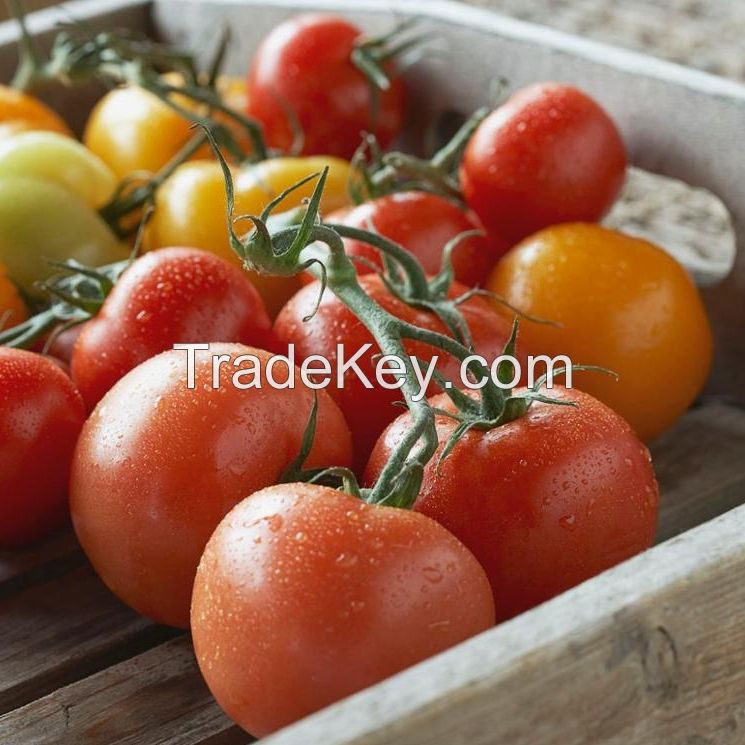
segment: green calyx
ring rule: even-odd
[[[349,188],[352,199],[358,204],[368,200],[403,191],[422,191],[445,197],[459,203],[463,201],[458,175],[458,170],[465,148],[473,133],[490,112],[486,107],[478,110],[463,124],[450,141],[429,160],[398,152],[382,153],[373,135],[367,135],[352,160],[353,174]]]

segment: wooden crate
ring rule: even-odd
[[[708,394],[652,449],[663,494],[658,546],[542,606],[270,737],[272,745],[395,745],[641,743],[709,745],[745,743],[745,505],[745,371],[745,252],[725,281],[705,291],[717,338],[717,361]],[[468,112],[488,99],[491,79],[503,74],[516,86],[541,78],[572,81],[596,95],[620,122],[635,165],[706,188],[721,197],[731,210],[740,244],[745,246],[745,150],[740,145],[745,117],[745,87],[448,2],[349,0],[248,0],[89,0],[68,5],[69,13],[97,28],[126,25],[208,53],[222,23],[229,22],[235,35],[228,66],[242,71],[257,39],[282,18],[307,7],[340,9],[372,30],[389,26],[393,15],[418,14],[447,45],[447,64],[427,63],[411,72],[417,118],[410,131],[447,111]],[[71,535],[62,535],[32,552],[0,556],[0,744],[5,745],[230,745],[250,742],[218,709],[198,674],[187,636],[140,618],[113,598],[92,573]],[[726,240],[715,252],[699,246],[685,260],[709,280],[726,272],[731,261]],[[80,124],[97,91],[54,92],[51,101]],[[0,67],[6,80],[14,64],[15,29],[0,25]],[[52,9],[30,19],[32,30],[45,40],[60,15]],[[685,199],[676,205],[679,214],[688,215]],[[696,219],[689,234],[701,237]]]

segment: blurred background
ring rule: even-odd
[[[745,27],[745,0],[460,0],[470,4],[488,7],[504,14],[553,27],[586,37],[646,52],[650,54],[735,79],[745,80],[745,45],[742,38]],[[24,0],[28,10],[56,4],[47,0]],[[8,17],[4,3],[0,0],[0,18]]]

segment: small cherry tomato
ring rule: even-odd
[[[6,266],[9,274],[22,289],[30,293],[38,292],[35,283],[48,278],[58,271],[49,261],[62,261],[73,258],[88,266],[99,266],[125,259],[130,250],[116,238],[101,218],[77,196],[60,185],[41,179],[22,176],[0,176],[0,262]]]
[[[28,316],[27,308],[21,297],[15,284],[8,278],[6,268],[0,263],[0,331],[8,329],[24,321]]]
[[[152,93],[138,86],[124,86],[110,91],[100,99],[89,116],[83,136],[84,144],[111,168],[119,179],[136,174],[153,174],[165,166],[194,135],[191,122]],[[218,89],[227,105],[244,104],[243,85],[234,79],[219,80]],[[199,108],[193,101],[179,96],[175,101],[189,111],[197,112]],[[247,134],[235,132],[242,147],[248,145]],[[209,146],[199,150],[196,157],[209,158],[210,154]],[[179,84],[180,77],[168,74],[174,84]],[[225,121],[221,114],[215,114],[216,121]]]
[[[434,521],[410,511],[367,504],[354,497],[325,487],[302,484],[284,484],[263,489],[244,500],[225,517],[208,543],[196,577],[192,605],[192,631],[197,659],[210,689],[230,717],[255,736],[263,736],[492,627],[495,614],[488,582],[478,562],[454,537]]]
[[[617,372],[619,381],[593,373],[576,373],[574,384],[611,406],[629,422],[643,440],[651,440],[673,424],[682,415],[704,386],[712,360],[712,333],[700,295],[684,268],[666,252],[647,241],[590,224],[571,224],[549,228],[529,238],[511,250],[496,267],[487,286],[523,312],[558,322],[561,326],[527,323],[521,326],[521,337],[535,354],[566,355],[576,364],[596,364]]]
[[[483,230],[475,215],[464,210],[445,198],[432,194],[412,191],[385,196],[349,209],[340,210],[325,217],[325,221],[362,229],[372,230],[408,249],[417,259],[427,273],[433,275],[438,273],[442,266],[443,250],[450,240],[467,231]],[[457,246],[451,257],[456,280],[470,287],[484,284],[497,259],[507,251],[509,246],[497,237],[485,235],[465,237]],[[382,269],[382,260],[378,251],[368,244],[355,240],[344,238],[345,250],[348,255],[359,257]],[[367,274],[373,269],[364,262],[357,262],[358,274]]]
[[[177,245],[190,246],[210,251],[237,264],[239,260],[229,244],[227,229],[227,207],[224,176],[218,163],[214,161],[196,161],[181,165],[157,192],[155,212],[148,226],[147,248],[156,248]],[[349,203],[346,188],[349,172],[348,162],[335,158],[308,157],[304,158],[277,158],[234,170],[236,200],[235,215],[258,215],[271,200],[300,180],[329,166],[329,175],[322,203],[323,211],[332,211]],[[273,317],[301,284],[296,277],[275,277],[248,273]],[[312,194],[313,184],[307,184],[288,195],[282,204],[287,210],[296,207]],[[238,232],[251,230],[250,222],[235,224]]]
[[[368,330],[332,292],[326,290],[318,308],[314,313],[320,290],[320,281],[315,281],[298,292],[282,310],[275,321],[274,330],[279,343],[293,344],[298,361],[312,355],[321,355],[330,362],[332,371],[331,382],[327,389],[337,402],[345,416],[352,432],[357,470],[363,469],[373,445],[382,431],[400,413],[395,403],[404,399],[401,390],[387,389],[376,382],[375,371],[379,350]],[[501,354],[510,334],[512,324],[491,308],[489,302],[475,296],[461,305],[460,310],[471,332],[475,352],[491,361]],[[359,283],[369,296],[391,314],[416,326],[439,332],[446,332],[445,326],[434,314],[408,305],[388,291],[379,275],[370,274],[360,277]],[[336,386],[336,371],[339,360],[337,345],[343,344],[346,361],[353,357],[367,343],[373,344],[371,348],[357,359],[357,365],[372,386],[368,388],[363,378],[350,367],[344,374],[344,387]],[[460,387],[460,364],[439,350],[436,371]],[[433,348],[419,342],[406,342],[406,351],[421,360],[424,367],[428,365],[435,355]],[[464,293],[468,288],[455,283],[451,291],[453,298]],[[312,315],[308,322],[303,319]]]
[[[497,619],[502,621],[534,606],[649,547],[654,540],[659,495],[649,453],[622,418],[587,393],[555,387],[545,394],[560,401],[575,401],[577,408],[536,402],[526,415],[488,431],[470,429],[441,462],[437,458],[458,423],[447,417],[438,417],[437,427],[440,449],[426,467],[422,487],[414,509],[440,522],[471,550],[484,568],[493,588]],[[409,414],[405,414],[391,424],[377,444],[367,469],[366,479],[372,482],[379,474],[388,456],[409,427]],[[452,412],[454,408],[445,394],[432,399],[432,405]]]
[[[21,350],[0,347],[0,548],[20,547],[37,541],[62,526],[67,516],[67,486],[75,443],[85,420],[85,409],[82,399],[70,380],[53,362],[41,355]]]
[[[392,68],[387,68],[391,81],[389,90],[379,92],[377,114],[373,119],[373,99],[371,83],[352,61],[353,50],[363,37],[358,27],[334,15],[306,14],[292,18],[276,27],[263,40],[254,57],[248,76],[249,99],[247,113],[263,124],[269,145],[288,151],[294,140],[293,121],[299,125],[303,138],[302,153],[335,155],[350,159],[360,144],[362,132],[374,132],[382,148],[387,148],[402,129],[405,111],[406,91],[401,79],[392,74]]]
[[[75,140],[56,132],[24,132],[5,140],[0,140],[0,177],[25,176],[52,182],[66,189],[93,208],[99,208],[110,199],[116,187],[116,177],[104,162]]]
[[[178,344],[220,341],[242,343],[263,348],[271,345],[271,323],[257,292],[243,271],[212,254],[195,249],[171,248],[151,252],[139,258],[123,274],[107,298],[97,316],[88,322],[75,343],[71,363],[72,376],[89,408],[93,407],[118,380],[143,361]]]
[[[597,221],[611,207],[623,184],[627,160],[624,144],[614,122],[595,100],[576,88],[556,83],[540,83],[520,90],[482,122],[466,148],[461,169],[461,179],[466,200],[488,229],[513,242],[549,225],[573,221]]]
[[[36,130],[51,131],[72,137],[72,132],[62,118],[46,105],[36,98],[23,92],[4,85],[0,85],[0,140],[26,131]]]
[[[188,627],[191,591],[199,559],[211,534],[225,514],[248,494],[275,483],[298,455],[313,403],[313,391],[301,384],[299,374],[295,386],[279,390],[267,382],[270,353],[236,344],[213,344],[209,352],[196,353],[193,389],[188,388],[187,352],[172,350],[151,358],[130,372],[108,392],[85,424],[75,454],[70,485],[70,503],[74,527],[82,546],[101,578],[118,597],[142,614],[169,625]],[[318,411],[315,441],[306,465],[310,468],[348,465],[351,457],[349,432],[340,411],[324,391],[318,391]],[[213,355],[226,355],[228,360],[219,366],[218,387],[213,388]],[[275,382],[288,382],[288,365],[274,364]],[[235,385],[234,374],[242,371],[241,386],[259,380],[263,386],[243,390]],[[244,355],[255,355],[259,363],[240,358]]]

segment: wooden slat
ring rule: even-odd
[[[652,447],[653,461],[662,492],[660,517],[657,540],[661,542],[703,523],[745,502],[745,409],[718,402],[711,402],[692,410],[669,432]]]
[[[60,577],[55,577],[0,600],[0,713],[24,704],[70,682],[81,678],[172,636],[174,632],[158,626],[139,616],[119,602],[104,586],[87,565]]]
[[[0,742],[27,745],[80,745],[84,743],[105,743],[109,745],[245,745],[253,740],[230,722],[217,706],[199,675],[188,638],[181,637],[59,690],[33,703],[0,718]]]
[[[745,626],[741,621],[745,598],[745,506],[675,539],[666,542],[524,615],[264,740],[267,745],[436,745],[518,743],[546,745],[741,745],[745,738]]]

